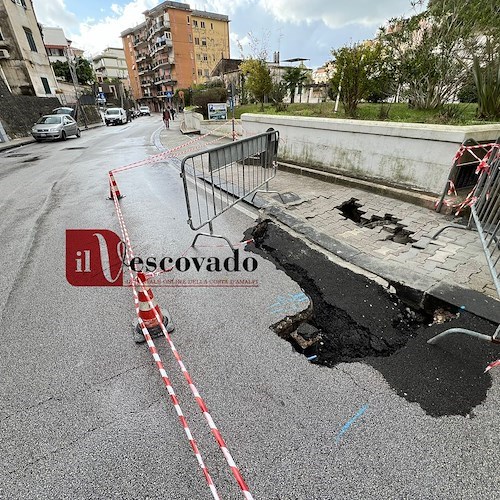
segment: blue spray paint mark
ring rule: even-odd
[[[347,431],[352,425],[352,424],[362,416],[368,408],[368,405],[364,405],[364,406],[360,408],[356,414],[343,426],[337,435],[335,441],[338,445],[340,439]]]
[[[295,294],[288,294],[288,296],[279,296],[276,298],[276,302],[270,305],[271,312],[274,314],[282,313],[280,314],[290,314],[296,312],[298,309],[298,305],[309,300],[307,296],[304,292],[300,292]]]

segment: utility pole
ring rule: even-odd
[[[65,47],[65,54],[67,61],[75,92],[76,106],[76,114],[75,118],[77,119],[81,110],[84,123],[85,129],[88,129],[87,119],[85,113],[81,107],[79,99],[78,85],[78,81],[76,69],[76,58],[71,47]]]

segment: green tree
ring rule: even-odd
[[[261,59],[248,59],[241,62],[240,69],[245,78],[245,88],[257,101],[261,103],[261,109],[264,110],[264,99],[271,91],[273,85],[269,69],[265,61]]]
[[[95,77],[94,72],[92,66],[88,60],[80,57],[78,57],[75,62],[76,66],[76,72],[78,83],[87,85],[92,83],[95,81]],[[71,73],[69,67],[68,62],[57,61],[52,64],[56,76],[63,79],[68,82],[72,83]]]
[[[478,117],[482,119],[495,120],[500,119],[500,57],[498,52],[491,43],[487,43],[487,56],[483,62],[475,55],[473,65],[473,74],[477,92],[478,102]]]
[[[61,78],[68,82],[71,81],[71,76],[69,68],[67,61],[62,62],[58,60],[53,63],[52,64],[53,69],[56,77]]]
[[[304,68],[300,67],[291,67],[286,69],[283,75],[283,80],[286,85],[290,95],[290,102],[294,103],[295,92],[298,86],[301,92],[301,90],[308,78],[307,72]]]
[[[277,111],[283,111],[287,108],[283,101],[289,91],[285,82],[275,82],[272,84],[272,88],[269,94],[269,97]]]
[[[331,81],[331,95],[336,95],[339,87],[341,87],[341,91],[340,95],[346,115],[353,117],[357,117],[357,108],[360,101],[367,98],[371,93],[380,88],[382,79],[386,79],[386,61],[383,52],[383,46],[379,43],[362,43],[351,46],[345,46],[331,52],[332,53],[336,70],[334,76]]]
[[[424,11],[409,18],[397,18],[390,21],[388,26],[380,30],[380,39],[390,54],[393,75],[405,90],[410,104],[420,109],[432,109],[442,107],[444,103],[454,99],[466,80],[471,67],[474,54],[481,58],[485,52],[485,39],[498,49],[500,45],[500,11],[496,0],[432,0]],[[421,0],[417,3],[423,6],[424,2]]]

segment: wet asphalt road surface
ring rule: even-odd
[[[113,203],[108,200],[107,171],[155,153],[150,138],[160,124],[159,116],[141,118],[126,126],[94,129],[66,142],[30,145],[0,154],[0,225],[2,265],[0,291],[1,330],[0,371],[0,499],[85,499],[200,499],[212,498],[148,350],[132,341],[131,326],[134,314],[131,290],[124,288],[71,287],[65,279],[65,230],[74,228],[119,229]],[[268,328],[274,323],[307,307],[300,286],[270,261],[257,254],[258,268],[250,277],[259,281],[259,288],[155,288],[155,295],[161,307],[168,307],[176,325],[173,340],[256,499],[399,498],[493,498],[499,491],[496,460],[499,389],[497,375],[488,376],[477,405],[466,417],[452,412],[437,418],[428,414],[417,399],[405,398],[380,365],[401,353],[410,360],[400,362],[391,372],[421,385],[418,370],[409,343],[392,357],[322,366],[313,364]],[[208,239],[196,250],[188,250],[194,233],[187,226],[182,184],[176,169],[167,162],[116,176],[124,199],[120,202],[136,255],[191,255],[228,257],[229,249]],[[156,344],[203,457],[222,498],[243,498],[164,340],[158,339]],[[215,222],[216,230],[236,243],[253,224],[258,214],[232,210]],[[456,354],[451,343],[444,348],[448,357],[467,363],[467,352],[478,348],[473,339]],[[430,394],[437,389],[427,373],[424,383]],[[211,278],[210,273],[202,272],[195,278]]]

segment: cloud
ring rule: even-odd
[[[45,26],[56,27],[61,27],[69,29],[72,28],[77,28],[79,23],[76,15],[68,10],[65,4],[64,0],[53,0],[49,1],[43,0],[34,0],[34,8],[38,21]]]
[[[232,15],[240,9],[244,7],[255,3],[257,0],[196,0],[192,1],[186,0],[186,4],[187,3],[194,9],[207,11],[221,14],[226,15]]]
[[[64,28],[67,36],[73,41],[73,46],[83,49],[89,55],[96,55],[107,47],[122,47],[121,32],[142,22],[144,18],[143,12],[157,5],[160,0],[134,0],[122,5],[114,3],[110,6],[112,14],[99,19],[88,18],[82,22],[78,22],[75,15],[68,11],[63,0],[53,0],[49,2],[45,0],[35,0],[37,17],[42,24],[50,26],[60,26]]]
[[[358,24],[366,26],[377,26],[382,24],[388,19],[396,16],[405,14],[408,10],[409,3],[399,0],[354,0],[347,2],[340,0],[332,0],[328,2],[320,0],[269,0],[259,0],[259,5],[277,20],[284,22],[291,22],[297,24],[321,21],[328,27],[334,29],[353,24]]]

